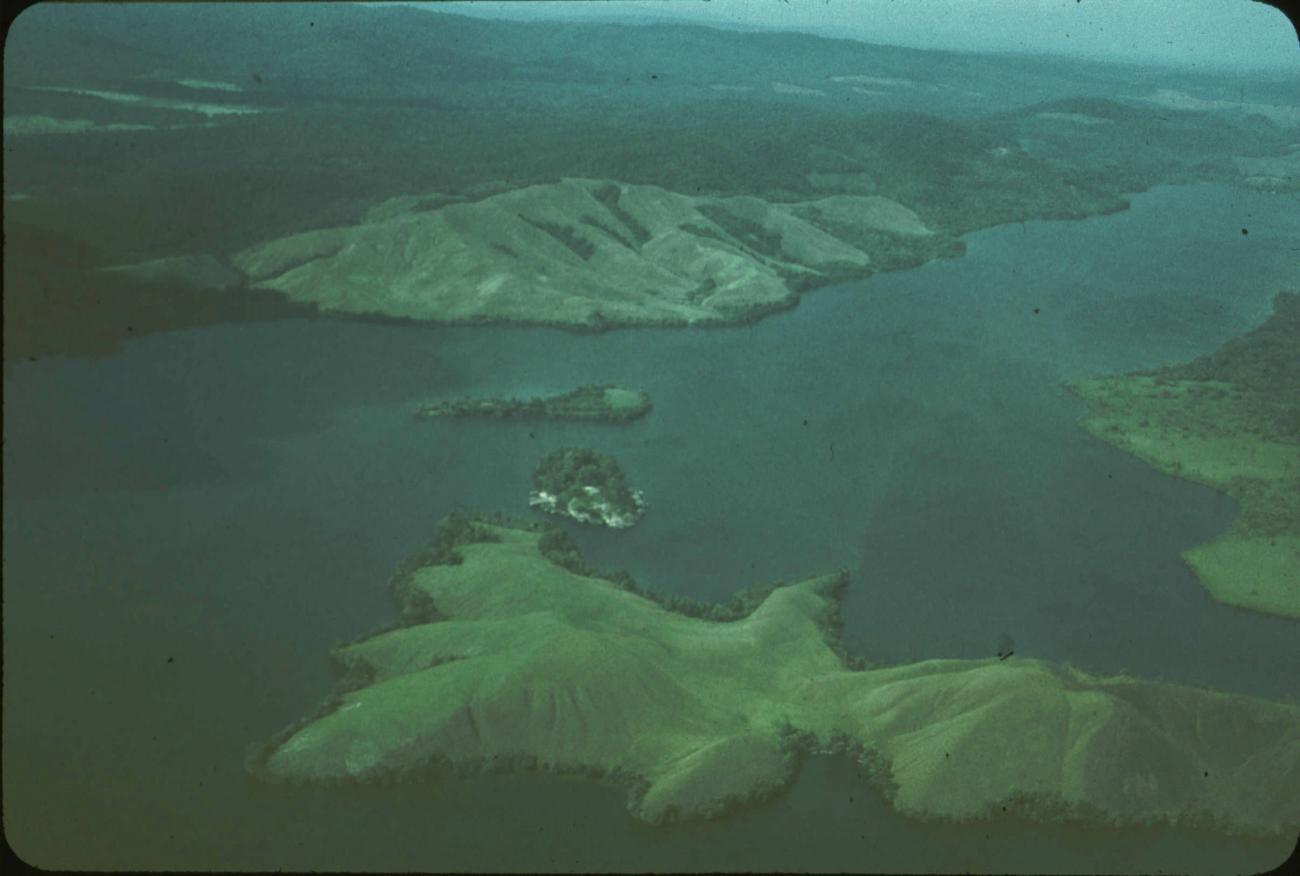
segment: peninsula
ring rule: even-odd
[[[561,448],[543,458],[534,475],[534,489],[530,494],[529,505],[549,513],[568,517],[580,522],[622,528],[631,527],[643,513],[645,502],[641,492],[632,490],[627,486],[624,474],[612,457],[581,448]]]
[[[545,397],[533,397],[528,400],[493,398],[469,398],[422,405],[417,411],[416,417],[536,418],[599,421],[614,423],[627,423],[646,415],[652,407],[650,396],[645,391],[634,391],[611,384],[601,385],[585,385],[566,393]]]
[[[678,614],[616,580],[577,573],[547,560],[539,531],[457,517],[439,527],[434,548],[407,563],[392,584],[403,610],[401,623],[336,649],[334,656],[344,675],[338,691],[311,717],[285,730],[249,759],[251,774],[269,782],[369,782],[436,777],[448,770],[537,769],[579,773],[622,784],[633,816],[652,823],[719,815],[737,804],[777,793],[789,784],[805,751],[837,752],[861,763],[870,785],[903,814],[921,818],[960,821],[1010,816],[1102,826],[1133,824],[1199,825],[1217,832],[1276,836],[1292,830],[1300,817],[1300,706],[1128,677],[1100,677],[1034,659],[940,659],[854,671],[847,667],[838,633],[838,604],[848,576],[840,572],[773,588],[743,616],[723,622]]]
[[[1162,472],[1215,487],[1239,503],[1241,511],[1229,530],[1211,543],[1187,550],[1182,556],[1212,596],[1220,602],[1287,617],[1300,618],[1300,394],[1300,294],[1283,292],[1276,297],[1272,317],[1251,332],[1190,363],[1122,376],[1076,381],[1070,388],[1089,403],[1090,413],[1081,423],[1090,433],[1145,460]]]

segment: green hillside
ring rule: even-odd
[[[785,33],[742,33],[676,25],[520,24],[398,8],[277,4],[46,4],[25,11],[9,35],[5,57],[5,226],[98,253],[97,268],[181,257],[218,258],[297,247],[307,233],[354,245],[347,255],[317,253],[291,277],[257,275],[254,281],[331,310],[446,320],[505,318],[580,326],[727,322],[790,305],[799,291],[865,272],[908,267],[955,250],[956,236],[1004,222],[1088,217],[1126,208],[1125,194],[1163,183],[1206,179],[1282,192],[1295,189],[1296,108],[1255,103],[1203,81],[1095,64],[919,51]],[[574,200],[573,179],[662,194],[701,213],[677,223],[721,236],[724,247],[678,235],[683,275],[664,275],[679,254],[657,239],[649,247],[613,208],[645,218],[621,200],[589,208]],[[411,278],[407,259],[373,260],[442,227],[443,222],[466,244],[446,286]],[[39,296],[22,293],[8,337],[44,336],[39,349],[84,350],[89,341]],[[932,237],[889,235],[850,210],[822,209],[844,198],[881,198],[907,211]],[[211,292],[195,307],[170,308],[164,320],[134,320],[134,332],[247,316],[250,309]],[[98,326],[115,317],[99,298],[70,298]],[[37,289],[50,261],[32,256],[16,289]],[[448,254],[435,250],[414,266],[428,273]],[[379,282],[398,289],[381,301],[365,285]],[[519,279],[539,275],[540,294],[532,296]],[[578,293],[560,304],[555,291],[569,282]],[[673,69],[660,69],[665,46],[673,48]],[[305,293],[326,272],[336,281]]]
[[[550,563],[538,550],[539,532],[463,520],[441,534],[437,550],[408,564],[394,588],[404,605],[405,623],[342,647],[334,654],[346,676],[338,694],[312,717],[270,742],[251,760],[252,773],[268,781],[378,781],[431,775],[440,769],[531,768],[576,772],[619,782],[628,788],[631,814],[651,822],[709,816],[786,787],[804,751],[825,750],[849,754],[868,767],[872,783],[905,815],[963,821],[1006,811],[1031,818],[1106,823],[1200,824],[1231,833],[1272,834],[1293,829],[1300,814],[1300,706],[1129,678],[1102,678],[1035,660],[940,660],[851,672],[838,654],[837,604],[847,577],[835,573],[776,588],[745,616],[726,622],[683,616],[609,580],[575,574]]]
[[[1079,381],[1072,388],[1089,403],[1090,412],[1082,424],[1092,434],[1139,457],[1164,472],[1217,488],[1238,502],[1242,509],[1230,530],[1212,542],[1186,551],[1183,556],[1213,597],[1224,603],[1287,617],[1300,618],[1300,394],[1300,295],[1286,292],[1276,297],[1274,314],[1256,329],[1189,363],[1136,374]]]

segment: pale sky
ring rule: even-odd
[[[1208,68],[1300,68],[1296,31],[1281,11],[1251,0],[787,0],[569,0],[565,2],[476,2],[412,4],[450,12],[512,18],[601,19],[613,22],[634,18],[657,17],[718,26],[745,26],[801,31],[894,45],[978,51],[1060,53],[1112,60]]]

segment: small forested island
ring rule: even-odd
[[[649,394],[643,391],[634,391],[611,384],[600,385],[588,384],[562,394],[545,397],[533,397],[527,400],[499,398],[469,398],[423,405],[417,410],[416,417],[538,418],[599,421],[614,423],[627,423],[646,415],[653,406]]]
[[[1288,617],[1300,618],[1300,392],[1300,293],[1281,293],[1275,298],[1273,315],[1258,328],[1189,363],[1120,376],[1076,381],[1070,388],[1089,403],[1090,413],[1081,425],[1094,435],[1137,456],[1163,472],[1214,487],[1240,503],[1240,513],[1228,531],[1212,542],[1186,551],[1182,556],[1212,596],[1223,603]]]
[[[624,474],[612,457],[582,448],[560,448],[544,458],[533,475],[534,489],[530,494],[529,505],[545,512],[569,517],[580,522],[619,528],[631,527],[640,517],[645,505],[642,492],[632,490],[627,486]]]
[[[1090,828],[1143,825],[1273,837],[1292,833],[1300,815],[1300,705],[1123,676],[1103,677],[1037,659],[935,659],[891,666],[865,666],[848,656],[841,641],[839,604],[849,579],[842,571],[755,591],[717,608],[657,597],[624,574],[593,571],[563,532],[479,517],[453,516],[437,526],[431,546],[403,563],[389,585],[402,610],[396,622],[334,650],[340,685],[318,710],[251,753],[247,766],[254,777],[270,782],[369,783],[438,778],[484,770],[540,770],[592,776],[624,786],[631,814],[650,823],[716,816],[786,788],[807,753],[838,754],[859,764],[865,785],[905,816],[954,822],[1007,818],[1069,823]]]

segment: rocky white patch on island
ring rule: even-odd
[[[631,527],[640,517],[645,507],[643,495],[627,486],[623,472],[611,457],[581,448],[561,448],[543,459],[534,475],[534,490],[530,493],[529,505],[545,512],[569,517],[580,522],[619,528]]]

